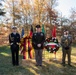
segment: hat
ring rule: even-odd
[[[17,26],[13,26],[10,28],[14,29],[17,29]]]
[[[41,28],[41,26],[40,25],[36,25],[36,28]]]

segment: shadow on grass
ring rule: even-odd
[[[27,67],[17,66],[13,66],[11,62],[11,51],[9,47],[7,46],[4,46],[0,47],[0,75],[36,75],[30,71]],[[21,61],[21,57],[20,55],[20,59]]]
[[[66,64],[66,66],[65,67],[61,65],[61,57],[59,57],[57,61],[52,60],[52,58],[49,62],[48,60],[43,61],[43,66],[41,68],[40,66],[36,67],[35,65],[36,63],[30,60],[29,62],[31,63],[27,63],[30,65],[27,65],[27,66],[29,69],[34,71],[35,73],[35,75],[39,74],[40,75],[76,75],[76,67],[75,63],[71,63],[74,65],[71,67]],[[26,64],[24,65],[26,68]],[[61,52],[60,50],[59,54]]]
[[[71,45],[73,46],[72,47],[76,48],[76,43]]]
[[[76,53],[72,53],[73,56],[76,56]]]
[[[59,61],[49,61],[47,60],[43,61],[43,66],[42,67],[38,66],[35,66],[36,62],[35,64],[35,61],[29,60],[29,62],[28,62],[25,60],[24,64],[25,63],[23,66],[26,67],[28,67],[32,73],[33,71],[35,75],[75,75],[76,73],[76,67],[75,66],[71,67],[67,65],[65,67],[60,64]],[[26,61],[28,63],[27,65],[26,63]]]
[[[20,58],[20,66],[12,66],[11,61],[11,52],[8,46],[3,46],[5,47],[0,47],[0,75],[76,75],[76,68],[75,64],[74,67],[70,67],[67,65],[64,67],[61,65],[59,60],[57,61],[49,60],[51,61],[47,60],[44,60],[43,62],[43,66],[42,67],[38,66],[35,66],[36,62],[35,64],[35,60],[30,59],[32,60],[22,61],[21,55]]]
[[[76,71],[76,67],[74,66],[71,67],[67,65],[65,67],[60,64],[60,61],[56,60],[57,61],[52,60],[48,62],[51,62],[49,64],[45,62],[43,63],[48,66],[46,66],[46,67],[48,71],[50,74],[48,75],[75,75],[76,73],[75,69]]]

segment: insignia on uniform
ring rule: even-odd
[[[41,36],[43,36],[43,33],[41,33]]]
[[[14,37],[11,37],[11,34],[10,37],[11,41],[15,40],[14,39]]]
[[[68,38],[71,39],[70,35]]]
[[[36,36],[36,32],[34,35]]]

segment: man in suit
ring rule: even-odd
[[[65,66],[65,63],[66,53],[68,57],[68,65],[71,66],[71,47],[72,41],[72,37],[69,33],[69,31],[64,31],[64,34],[61,38],[62,51],[62,65]]]
[[[14,67],[15,65],[18,66],[19,64],[19,47],[20,39],[20,35],[21,34],[17,33],[17,27],[15,26],[12,27],[12,32],[9,36],[9,41],[11,50],[12,56],[12,63]]]
[[[41,32],[41,27],[42,26],[38,25],[36,27],[36,31],[37,32],[33,33],[32,40],[32,44],[35,50],[35,54],[36,64],[37,62],[36,66],[42,66],[42,50],[44,47],[45,36],[43,32]]]

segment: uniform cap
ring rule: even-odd
[[[41,26],[40,25],[36,25],[36,28],[41,28]]]
[[[10,28],[14,29],[17,29],[17,26],[13,26]]]

